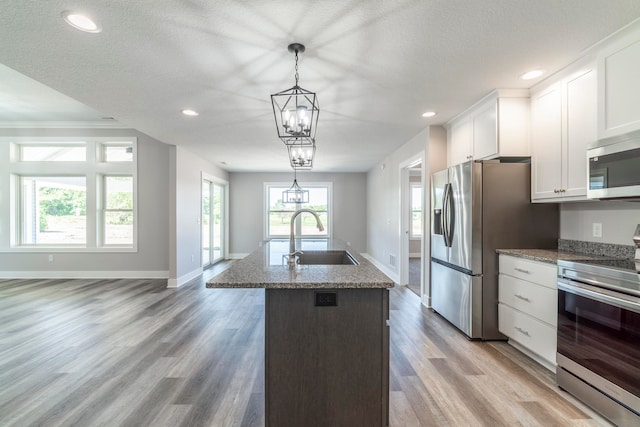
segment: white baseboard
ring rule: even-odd
[[[227,259],[232,259],[236,260],[238,259],[242,259],[249,255],[249,253],[229,253]]]
[[[364,257],[385,274],[397,284],[399,283],[399,278],[397,274],[398,273],[393,272],[390,270],[385,266],[379,262],[369,254],[367,253],[362,253],[360,254]]]
[[[556,363],[553,363],[547,360],[533,352],[516,341],[509,339],[507,344],[509,344],[527,356],[535,361],[542,366],[554,373],[556,372]]]
[[[192,271],[184,275],[183,275],[176,279],[168,279],[167,284],[167,288],[176,288],[187,283],[188,282],[202,275],[203,271],[202,266]]]
[[[5,279],[47,279],[49,278],[56,279],[60,278],[65,279],[166,279],[170,276],[168,271],[122,271],[118,270],[116,271],[0,271],[0,278]]]
[[[427,308],[432,308],[431,301],[431,297],[425,294],[423,294],[421,300],[422,305],[426,307]]]
[[[409,258],[421,258],[421,253],[419,252],[417,253],[409,253]]]

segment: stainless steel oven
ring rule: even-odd
[[[622,426],[640,426],[640,276],[633,261],[621,260],[595,260],[578,262],[558,261],[557,380],[559,386],[579,398],[616,424]]]

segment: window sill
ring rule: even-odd
[[[92,248],[72,246],[28,246],[24,246],[18,246],[6,248],[0,248],[0,253],[132,253],[137,252],[137,247],[100,247]]]

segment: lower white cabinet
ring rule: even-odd
[[[557,321],[557,267],[553,264],[528,260],[516,257],[501,254],[499,270],[499,331],[509,337],[510,344],[523,351],[543,365],[551,370],[555,369]]]

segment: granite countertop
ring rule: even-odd
[[[548,263],[557,264],[558,259],[574,261],[600,259],[604,258],[602,256],[580,253],[563,251],[556,249],[497,249],[496,252],[502,254]]]
[[[289,240],[275,239],[266,242],[259,248],[246,257],[233,263],[230,268],[209,280],[206,285],[207,288],[263,288],[267,289],[338,288],[390,288],[394,286],[394,282],[384,274],[369,261],[344,242],[336,239],[296,239],[296,248],[304,250],[346,250],[358,261],[359,265],[299,265],[293,270],[289,270],[283,257],[289,251]]]

